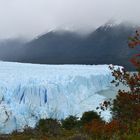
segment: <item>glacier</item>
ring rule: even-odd
[[[102,102],[106,99],[106,97],[98,94],[98,92],[104,90],[108,89],[113,86],[111,84],[112,77],[111,72],[108,67],[108,65],[52,65],[30,64],[25,64],[13,62],[5,62],[1,61],[0,64],[0,133],[10,133],[15,130],[21,131],[27,126],[34,127],[40,118],[53,118],[62,119],[70,115],[75,115],[79,117],[86,111],[93,110],[97,111],[96,108]],[[101,114],[104,119],[108,120],[111,116],[109,110],[107,110]]]

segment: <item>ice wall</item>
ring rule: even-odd
[[[59,119],[64,118],[70,115],[74,115],[81,116],[84,111],[95,110],[98,105],[106,98],[95,93],[102,90],[107,89],[112,85],[110,83],[112,79],[111,73],[107,65],[61,65],[45,65],[25,64],[5,62],[0,62],[0,133],[9,133],[16,129],[20,131],[27,125],[31,127],[35,126],[37,121],[41,118],[51,117]],[[110,115],[108,111],[107,111],[102,114],[105,119],[109,119]]]

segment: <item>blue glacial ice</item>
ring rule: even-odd
[[[34,127],[40,118],[48,118],[50,117],[60,119],[64,118],[70,115],[76,115],[80,117],[83,112],[90,110],[96,110],[96,107],[106,98],[96,93],[101,90],[110,89],[112,77],[108,65],[48,65],[30,64],[26,64],[7,62],[0,62],[0,133],[9,133],[15,130],[22,131],[25,126]],[[107,121],[111,116],[109,110],[102,113],[102,115]]]

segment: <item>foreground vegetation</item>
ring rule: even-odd
[[[135,121],[131,121],[130,122],[129,117],[123,118],[127,121],[116,119],[112,119],[112,121],[108,122],[108,123],[102,120],[102,119],[97,113],[93,111],[88,111],[90,112],[85,112],[81,118],[80,119],[74,116],[70,116],[64,120],[59,121],[54,119],[41,119],[38,123],[36,127],[37,128],[31,129],[33,128],[27,128],[22,132],[13,132],[12,134],[8,135],[4,135],[0,136],[0,140],[140,140],[140,119],[136,119]]]
[[[29,128],[25,128],[24,132],[14,132],[9,135],[1,135],[0,140],[140,140],[140,58],[139,60],[140,54],[136,54],[138,55],[133,56],[131,60],[132,64],[136,67],[137,73],[131,74],[124,69],[118,68],[117,69],[113,66],[109,66],[115,79],[112,82],[116,84],[116,86],[122,83],[130,88],[130,91],[119,90],[116,98],[112,101],[105,101],[96,109],[100,109],[103,111],[110,108],[112,115],[112,120],[108,122],[103,121],[99,114],[93,111],[85,112],[80,119],[75,116],[70,116],[64,120],[59,121],[51,118],[45,119],[40,120],[37,125],[35,129]],[[133,48],[140,44],[139,32],[136,30],[136,35],[130,38],[129,47]]]

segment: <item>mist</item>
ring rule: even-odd
[[[40,34],[44,33],[53,29],[59,29],[76,30],[84,32],[87,32],[94,29],[112,19],[118,22],[123,21],[127,21],[135,24],[139,24],[140,20],[139,16],[140,10],[139,6],[140,2],[139,0],[82,0],[0,0],[0,38],[6,38],[21,37],[32,38]]]

